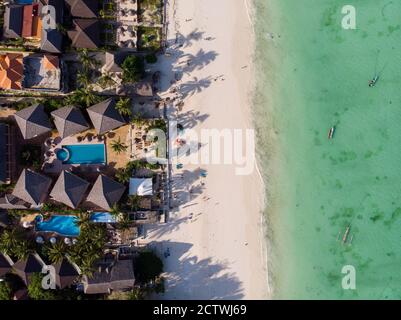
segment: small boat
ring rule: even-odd
[[[369,87],[374,87],[379,79],[379,77],[377,74],[373,79],[369,81]]]
[[[346,243],[350,232],[350,227],[349,225],[346,229],[346,230],[343,236],[342,241],[344,244]]]
[[[331,127],[328,133],[328,138],[331,139],[334,137],[335,129],[336,129],[334,125],[332,128]]]

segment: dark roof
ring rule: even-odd
[[[41,273],[44,265],[43,261],[35,254],[29,254],[28,258],[17,261],[13,266],[15,272],[19,275],[26,285],[28,285],[30,280],[30,276],[34,273]]]
[[[16,197],[29,203],[38,205],[46,199],[52,180],[45,176],[35,172],[28,169],[24,169],[19,178],[14,189],[12,194]]]
[[[68,35],[72,42],[72,46],[78,48],[90,48],[94,49],[98,48],[100,43],[100,39],[99,34],[100,34],[99,25],[99,21],[96,19],[73,19],[74,28],[75,29],[68,31]]]
[[[61,260],[63,261],[57,263],[53,265],[55,269],[56,275],[56,284],[57,288],[62,289],[68,287],[78,278],[79,274],[75,267],[66,259]]]
[[[42,51],[53,53],[61,53],[62,51],[63,36],[58,30],[54,29],[50,30],[42,29],[41,42],[41,43],[40,47]]]
[[[4,17],[3,32],[3,36],[6,38],[20,38],[22,34],[23,9],[24,5],[15,4],[11,4],[13,5],[6,6],[5,11]]]
[[[71,16],[75,17],[88,18],[96,18],[97,16],[98,8],[98,4],[99,4],[98,0],[65,0],[68,9],[69,9]]]
[[[83,277],[84,289],[85,294],[95,294],[108,293],[112,290],[119,291],[127,289],[131,289],[134,287],[135,281],[133,262],[132,260],[118,260],[108,265],[99,264],[96,266],[97,268],[92,277],[89,278],[86,276]]]
[[[2,277],[6,274],[10,272],[12,268],[12,262],[10,258],[9,257],[4,255],[5,254],[0,253],[0,277]]]
[[[111,210],[114,204],[116,204],[121,198],[125,191],[126,187],[123,185],[115,181],[108,177],[103,175],[99,175],[92,189],[87,198],[87,202],[88,201],[105,210]]]
[[[4,183],[6,183],[7,177],[7,163],[8,159],[7,158],[8,152],[8,148],[7,143],[8,145],[8,138],[7,140],[8,134],[8,125],[3,123],[0,123],[0,185]]]
[[[71,106],[67,106],[60,109],[53,111],[51,114],[54,118],[55,125],[61,137],[64,138],[81,132],[90,128],[82,113],[78,108]]]
[[[25,139],[30,139],[42,134],[52,131],[52,127],[48,115],[45,113],[43,104],[37,104],[30,107],[21,110],[17,112],[14,116],[24,138]]]
[[[90,184],[83,179],[67,171],[63,171],[60,175],[50,195],[53,199],[57,201],[65,204],[74,209],[79,205],[83,198]]]
[[[126,121],[116,109],[115,107],[116,103],[112,97],[108,99],[88,108],[87,111],[92,122],[96,130],[99,134],[103,134],[109,131],[117,128],[127,123]]]

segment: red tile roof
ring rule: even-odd
[[[21,89],[21,84],[23,73],[23,58],[22,54],[12,53],[8,53],[6,54],[0,55],[0,89]]]

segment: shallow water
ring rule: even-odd
[[[275,298],[401,299],[401,276],[399,269],[401,262],[401,151],[399,145],[401,134],[401,2],[385,0],[353,0],[357,15],[357,30],[344,30],[341,26],[343,0],[255,0],[257,17],[256,25],[257,39],[258,88],[255,97],[255,112],[260,142],[260,156],[268,189],[268,202],[269,240],[272,245],[271,272]],[[343,290],[341,284],[343,275],[341,271],[344,265],[353,265],[356,270],[356,290]],[[338,239],[349,225],[352,245],[343,245]],[[368,81],[377,73],[381,76],[375,88],[368,88]],[[337,127],[335,138],[329,141],[326,135],[332,125]]]

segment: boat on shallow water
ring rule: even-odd
[[[374,87],[379,79],[379,76],[376,75],[373,79],[369,81],[369,87]]]
[[[335,130],[335,126],[331,127],[328,133],[328,138],[331,139],[334,137]]]

